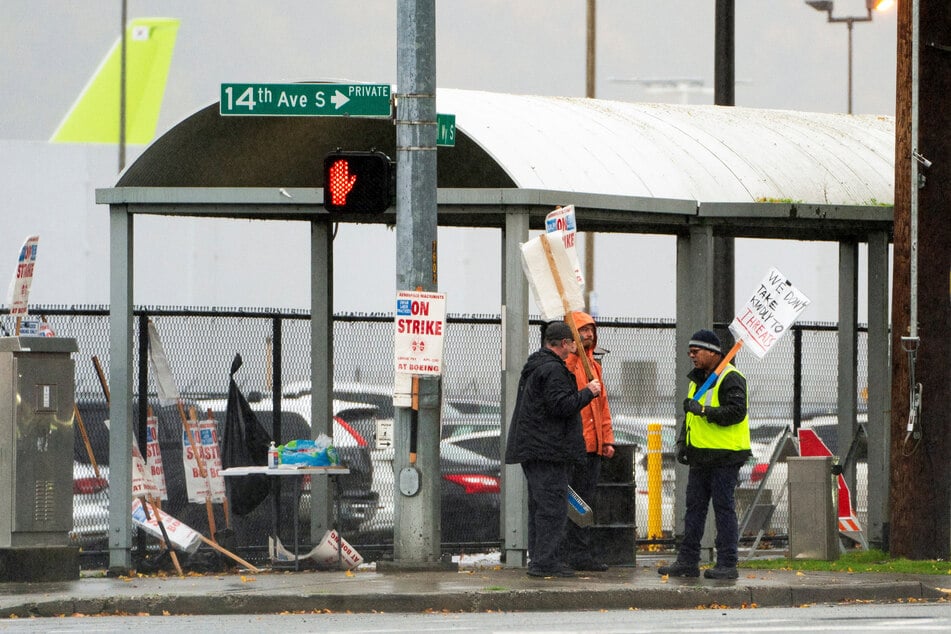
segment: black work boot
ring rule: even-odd
[[[734,566],[722,566],[718,564],[712,568],[708,569],[704,571],[704,577],[708,579],[725,580],[738,579],[738,569]]]
[[[688,577],[695,578],[700,576],[700,571],[698,565],[694,564],[688,564],[675,561],[674,563],[667,566],[662,566],[657,569],[658,574],[665,576],[676,577]]]

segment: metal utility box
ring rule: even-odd
[[[0,341],[0,549],[42,548],[69,545],[68,534],[72,527],[74,362],[69,353],[78,351],[75,339],[50,337],[2,337]]]
[[[832,457],[792,457],[787,459],[789,496],[789,558],[805,558],[834,561],[839,555],[838,523],[834,482],[832,471]]]

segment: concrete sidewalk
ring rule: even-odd
[[[274,571],[178,577],[174,576],[117,577],[89,576],[70,582],[0,583],[0,618],[83,614],[247,614],[324,611],[340,612],[505,611],[622,609],[690,609],[702,606],[731,607],[795,607],[807,604],[859,601],[950,600],[948,577],[900,575],[744,570],[736,581],[713,581],[702,579],[667,579],[656,574],[656,561],[572,578],[540,579],[527,576],[523,569],[461,564],[458,572],[378,572],[370,565],[353,572],[294,572]]]

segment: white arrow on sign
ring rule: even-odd
[[[329,100],[335,105],[336,109],[340,109],[340,108],[351,100],[338,90],[336,90],[334,95]]]

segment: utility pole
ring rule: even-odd
[[[947,137],[951,116],[944,104],[951,80],[951,17],[943,0],[914,0],[898,3],[894,235],[892,322],[892,376],[890,454],[890,521],[887,539],[891,556],[913,559],[947,559],[951,550],[951,420],[947,414],[951,397],[951,327],[951,299],[949,289],[951,227],[948,222],[948,202],[951,197],[951,141]]]
[[[735,66],[734,62],[735,18],[734,0],[717,0],[715,7],[715,57],[714,104],[720,106],[735,106]],[[718,323],[730,323],[735,315],[735,242],[732,236],[714,236],[714,269],[717,273],[714,277],[713,313],[714,321]],[[725,329],[719,333],[723,339],[729,333]]]
[[[397,166],[396,192],[397,290],[437,291],[437,153],[435,29],[435,0],[400,0],[397,4],[397,80],[396,158]],[[418,377],[418,413],[408,407],[395,407],[396,443],[393,469],[396,479],[396,513],[393,567],[425,571],[441,565],[439,432],[440,377]]]
[[[586,21],[586,98],[596,98],[596,0],[587,0]],[[596,301],[594,251],[595,236],[593,232],[587,230],[584,234],[584,251],[585,263],[584,267],[585,285],[585,290],[584,294],[586,311],[596,317],[597,307]]]

